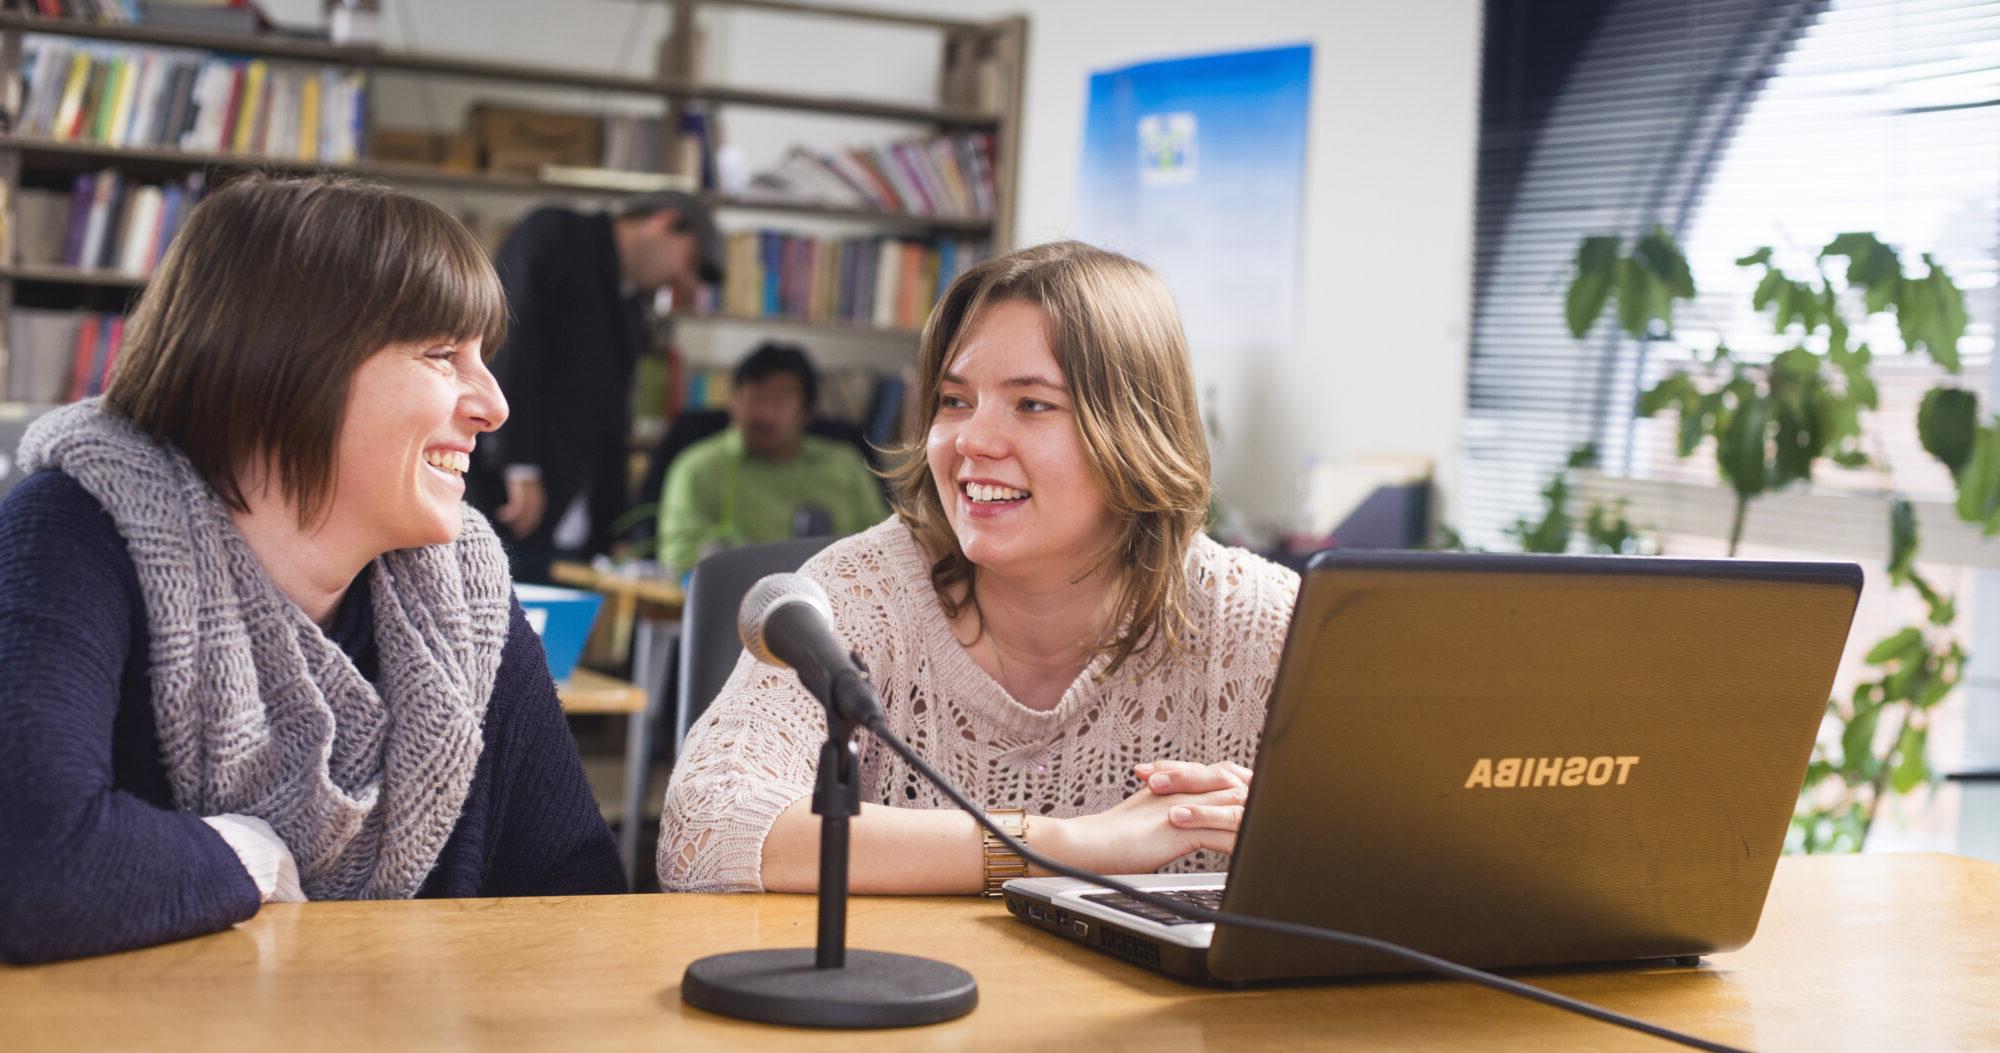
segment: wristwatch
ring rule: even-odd
[[[982,844],[984,875],[983,895],[991,897],[1000,895],[1005,881],[1028,876],[1028,866],[1020,853],[982,827]],[[1028,837],[1026,814],[1024,808],[1008,808],[988,809],[986,814],[992,822],[1018,841],[1025,843]]]

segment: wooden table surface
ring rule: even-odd
[[[37,967],[0,967],[0,1049],[278,1050],[317,1049],[742,1049],[746,1047],[1138,1050],[1338,1048],[1494,1049],[1670,1048],[1664,1043],[1460,983],[1399,978],[1240,992],[1185,986],[1046,935],[1009,918],[995,900],[857,898],[851,910],[850,945],[926,954],[966,967],[980,982],[981,1006],[961,1020],[899,1032],[810,1032],[731,1021],[684,1006],[679,994],[681,971],[692,958],[722,950],[810,944],[814,901],[798,896],[635,895],[618,897],[275,905],[231,932],[120,955]],[[2000,866],[1931,854],[1784,859],[1758,936],[1741,952],[1713,957],[1698,969],[1631,967],[1543,972],[1526,977],[1563,992],[1718,1040],[1757,1049],[1909,1051],[2000,1048]]]
[[[565,712],[579,714],[618,714],[627,715],[644,712],[648,703],[644,690],[631,682],[588,669],[578,668],[557,684],[559,699]]]
[[[587,564],[570,561],[557,561],[551,566],[550,577],[554,582],[572,587],[595,590],[615,599],[640,604],[640,616],[672,619],[679,617],[686,595],[676,579],[657,575],[643,575],[614,569],[601,571]]]

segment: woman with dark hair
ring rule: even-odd
[[[477,438],[505,421],[508,407],[482,356],[503,335],[507,308],[494,272],[473,237],[445,212],[421,200],[351,180],[248,178],[215,192],[194,211],[140,299],[107,395],[47,414],[24,437],[19,456],[29,475],[0,506],[0,859],[0,959],[23,963],[115,951],[218,930],[254,915],[263,900],[603,893],[625,888],[611,839],[584,780],[539,644],[512,595],[505,554],[487,523],[463,505],[463,472]]]
[[[836,542],[802,568],[829,592],[836,630],[863,656],[893,728],[991,812],[1049,856],[1104,873],[1148,872],[1164,866],[1213,868],[1233,844],[1298,579],[1293,572],[1201,536],[1210,490],[1209,459],[1179,314],[1161,279],[1137,261],[1072,241],[1029,248],[974,266],[952,283],[924,328],[918,356],[918,432],[891,476],[897,515],[864,533]],[[793,676],[744,659],[688,738],[666,794],[657,864],[663,888],[805,890],[816,886],[818,824],[809,807],[824,717]],[[861,737],[862,815],[853,822],[853,889],[875,893],[990,892],[1024,864],[873,738]]]

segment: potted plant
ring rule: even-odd
[[[1686,459],[1711,439],[1719,476],[1736,495],[1728,549],[1734,556],[1753,503],[1765,494],[1809,482],[1823,460],[1855,468],[1873,463],[1863,444],[1864,413],[1879,405],[1869,346],[1854,341],[1848,313],[1893,315],[1907,351],[1926,356],[1943,370],[1943,378],[1923,399],[1917,425],[1922,446],[1954,473],[1958,517],[1991,535],[2000,531],[2000,417],[1984,421],[1977,394],[1961,385],[1957,345],[1968,323],[1962,293],[1928,253],[1913,270],[1893,248],[1867,232],[1833,238],[1814,258],[1812,274],[1785,273],[1765,246],[1735,261],[1763,272],[1751,303],[1791,345],[1764,362],[1737,355],[1722,344],[1697,352],[1696,366],[1671,373],[1639,396],[1636,412],[1646,418],[1672,410],[1678,418],[1677,454]],[[1865,657],[1875,676],[1853,688],[1850,698],[1829,700],[1827,722],[1811,762],[1788,848],[1810,852],[1861,849],[1884,801],[1935,781],[1926,752],[1930,713],[1960,681],[1968,654],[1954,632],[1957,605],[1917,572],[1917,525],[1911,503],[1891,492],[1884,502],[1893,540],[1887,561],[1892,584],[1919,592],[1929,616],[1876,642]],[[1569,331],[1580,340],[1611,307],[1619,328],[1640,341],[1668,335],[1675,302],[1694,298],[1696,285],[1683,253],[1667,231],[1657,228],[1637,239],[1591,236],[1580,243],[1565,307]]]

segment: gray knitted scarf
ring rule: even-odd
[[[379,666],[376,686],[272,582],[235,528],[223,503],[179,452],[146,436],[127,420],[90,400],[49,413],[29,428],[18,453],[24,471],[56,467],[78,481],[111,514],[135,564],[149,626],[152,700],[163,760],[178,808],[200,815],[247,814],[266,819],[291,849],[310,899],[413,897],[457,822],[481,751],[483,719],[510,621],[510,581],[501,545],[484,519],[467,508],[463,533],[454,544],[390,552],[372,562],[369,581]]]

